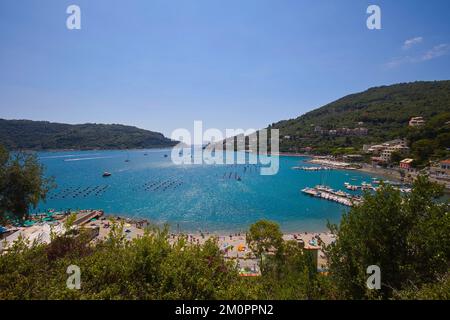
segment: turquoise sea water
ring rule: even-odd
[[[107,213],[133,217],[146,218],[158,224],[169,223],[175,230],[178,224],[182,231],[196,231],[200,230],[216,232],[246,230],[249,225],[262,218],[277,221],[285,232],[302,231],[319,231],[326,230],[326,221],[339,222],[341,215],[347,208],[339,204],[306,196],[299,191],[305,187],[326,184],[336,189],[344,189],[343,183],[359,184],[363,181],[370,182],[372,176],[356,171],[337,170],[322,172],[309,172],[292,170],[293,166],[307,165],[304,158],[294,157],[280,157],[280,168],[278,174],[270,176],[259,175],[259,167],[252,165],[176,165],[172,163],[169,150],[148,150],[116,151],[47,152],[39,154],[40,161],[45,165],[47,175],[55,177],[58,188],[51,192],[46,203],[40,203],[38,210],[53,209],[103,209]],[[106,178],[102,177],[104,171],[112,172],[111,176]]]

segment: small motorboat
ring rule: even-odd
[[[102,176],[104,177],[108,177],[112,175],[110,172],[104,172]]]

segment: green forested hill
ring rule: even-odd
[[[0,143],[11,150],[24,149],[40,150],[57,149],[114,149],[137,148],[147,148],[166,147],[173,146],[175,142],[165,137],[161,133],[140,129],[135,127],[116,124],[83,124],[75,125],[56,123],[41,121],[19,120],[8,120],[0,119]]]
[[[290,139],[282,139],[280,147],[283,151],[299,151],[303,147],[311,146],[324,151],[339,147],[361,147],[363,143],[379,142],[399,137],[409,136],[407,125],[411,117],[421,116],[427,121],[438,115],[450,112],[450,81],[434,81],[432,82],[420,82],[406,83],[372,88],[360,93],[352,94],[303,115],[297,118],[272,124],[271,127],[280,129],[280,136],[290,136]],[[350,129],[360,127],[368,128],[367,136],[343,135],[325,135],[317,132],[317,126],[325,130],[332,130],[345,127]]]

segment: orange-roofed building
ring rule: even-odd
[[[450,159],[446,159],[448,160],[444,160],[440,161],[440,168],[442,172],[443,173],[447,175],[450,175]]]
[[[400,168],[408,170],[411,169],[412,165],[412,164],[414,160],[410,158],[407,158],[400,161]]]

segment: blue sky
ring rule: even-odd
[[[415,1],[411,0],[370,1],[356,0],[337,1],[331,0],[125,0],[121,1],[105,0],[50,0],[36,1],[1,0],[0,5],[0,118],[44,120],[71,123],[124,123],[169,134],[176,128],[192,129],[194,120],[202,120],[206,128],[261,128],[272,122],[292,118],[346,95],[374,86],[419,80],[437,80],[450,79],[450,0]],[[368,30],[366,26],[366,9],[371,4],[380,5],[382,12],[382,30]],[[71,3],[81,7],[81,30],[67,30],[66,25],[66,9]]]

